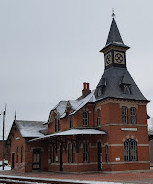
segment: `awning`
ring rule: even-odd
[[[29,141],[30,142],[31,142],[35,141],[49,138],[54,137],[63,136],[67,136],[82,135],[103,135],[108,134],[104,131],[95,129],[71,129],[69,130],[68,130],[52,134],[44,136],[45,137],[36,138]]]

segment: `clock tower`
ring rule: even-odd
[[[104,59],[105,69],[107,69],[113,66],[113,67],[117,67],[126,68],[126,50],[130,49],[129,48],[129,47],[125,45],[122,39],[119,31],[115,20],[113,16],[111,27],[108,36],[107,41],[105,47],[101,50],[99,51],[104,53]]]

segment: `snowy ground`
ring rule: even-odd
[[[8,166],[8,161],[6,160],[4,161],[5,165],[4,170],[11,170],[11,168],[9,164]],[[2,171],[2,161],[0,161],[0,171]]]
[[[26,179],[31,179],[31,182],[28,183],[33,183],[32,180],[36,181],[36,180],[54,182],[52,181],[57,182],[65,182],[73,184],[77,183],[78,184],[78,183],[83,184],[127,184],[129,183],[121,182],[112,182],[96,181],[85,181],[79,180],[63,179],[50,179],[42,178],[36,177],[38,178],[34,177],[24,177],[20,176],[22,177],[18,176],[9,176],[10,181],[13,181],[14,177],[15,178],[21,179],[19,178]],[[6,175],[7,176],[3,175],[2,174],[3,180],[6,176],[6,181],[9,181],[7,180],[8,176]],[[44,184],[43,181],[42,184]],[[0,176],[1,178],[1,174]]]

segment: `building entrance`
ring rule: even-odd
[[[12,153],[12,169],[14,169],[15,157],[15,153]]]
[[[101,171],[102,169],[102,155],[101,146],[101,142],[98,142],[97,146],[98,156],[98,171]]]
[[[60,145],[60,171],[63,171],[63,154],[62,156],[63,152],[63,147],[64,146]]]
[[[35,170],[39,170],[41,167],[41,150],[39,149],[33,149],[33,160],[32,169]]]

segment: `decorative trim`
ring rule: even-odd
[[[136,132],[137,130],[137,128],[121,128],[121,131],[132,131]]]
[[[41,147],[31,147],[30,153],[31,152],[33,152],[33,149],[40,149],[43,153],[44,151],[45,150]]]
[[[121,162],[117,161],[118,162],[104,162],[101,164],[108,164],[106,165],[111,164],[133,164],[146,163],[150,163],[150,161],[130,161],[124,162],[126,161]]]
[[[81,163],[63,163],[63,165],[93,165],[98,163],[96,162],[85,162]]]
[[[96,106],[95,109],[96,112],[99,108],[101,111],[101,106]]]
[[[121,109],[124,105],[125,106],[129,109],[132,107],[136,107],[134,108],[138,109],[138,105],[136,104],[134,104],[127,102],[123,103],[121,103],[120,106]]]
[[[110,147],[117,147],[124,146],[124,144],[106,144],[108,143],[105,144],[101,147],[105,147],[105,145],[108,145]],[[143,146],[141,147],[145,146],[143,147],[148,146],[149,146],[149,144],[137,144],[137,146]]]
[[[140,126],[144,127],[142,126],[147,127],[147,124],[131,124],[117,123],[107,123],[109,124],[104,124],[100,125],[100,127],[111,126],[131,126],[134,127],[132,126],[138,127],[136,126]]]
[[[124,99],[122,100],[120,99],[116,99],[109,98],[105,99],[102,99],[97,102],[97,105],[101,105],[109,103],[113,103],[122,104],[127,103],[125,104],[129,103],[128,104],[143,105],[145,105],[149,102],[145,101],[147,102],[143,101],[138,101],[125,99],[127,100]]]

